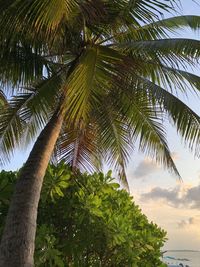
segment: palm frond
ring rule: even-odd
[[[198,40],[174,38],[176,39],[162,39],[146,41],[140,41],[121,43],[112,44],[108,45],[114,47],[122,49],[123,53],[128,54],[134,58],[138,59],[137,57],[146,59],[147,60],[155,60],[160,63],[169,64],[172,66],[180,67],[180,65],[186,67],[188,62],[191,66],[191,64],[199,59],[200,55],[200,41]]]
[[[99,95],[101,95],[105,89],[108,90],[110,81],[119,74],[121,73],[117,67],[122,61],[122,56],[110,49],[105,47],[93,46],[94,47],[89,47],[81,57],[79,63],[74,70],[70,76],[68,80],[67,90],[66,101],[67,112],[69,120],[78,122],[81,120],[86,121],[89,116],[92,106],[97,106],[99,103]]]
[[[186,145],[188,145],[191,150],[195,150],[195,153],[198,157],[200,153],[199,147],[200,139],[200,117],[196,113],[177,97],[172,94],[160,86],[157,85],[146,79],[143,79],[143,84],[146,91],[150,93],[157,103],[161,104],[162,107],[166,113],[170,117],[172,124],[176,126],[177,131],[180,135],[184,141]]]
[[[118,173],[119,177],[125,186],[128,188],[128,184],[126,175],[125,168],[129,159],[131,151],[134,145],[132,141],[130,132],[131,130],[128,125],[126,118],[120,112],[114,104],[115,102],[108,94],[101,103],[96,112],[96,120],[98,127],[97,133],[99,133],[97,137],[98,141],[99,148],[103,157],[102,157],[112,168],[113,166]]]
[[[130,122],[132,126],[133,130],[133,138],[139,137],[139,148],[140,150],[153,158],[159,163],[170,170],[176,175],[180,178],[180,175],[171,156],[171,155],[166,139],[166,134],[165,129],[163,125],[162,110],[158,109],[160,108],[151,106],[149,102],[147,104],[146,101],[148,101],[145,96],[143,101],[140,93],[139,95],[139,101],[133,98],[133,102],[129,110],[130,114],[129,115],[131,120]]]
[[[163,67],[163,69],[168,71],[172,73],[173,75],[177,75],[178,77],[178,74],[181,78],[181,80],[185,80],[187,83],[188,86],[189,83],[190,87],[187,86],[187,91],[188,90],[189,90],[193,92],[197,91],[196,92],[200,90],[200,77],[192,73],[179,69],[175,69],[167,67]],[[190,90],[190,89],[194,89],[195,90]],[[187,94],[186,90],[185,91]]]
[[[176,31],[182,29],[189,28],[193,30],[194,31],[199,31],[200,27],[200,16],[189,15],[187,16],[177,16],[152,22],[154,23],[147,24],[139,28],[131,30],[133,31],[131,32],[135,33],[135,38],[134,39],[134,35],[129,35],[132,36],[132,39],[145,40],[151,40],[159,38],[169,38],[169,34],[170,32],[176,34]]]
[[[83,170],[92,171],[97,170],[97,164],[99,160],[97,156],[98,154],[98,146],[96,137],[97,135],[96,127],[94,123],[90,122],[90,123],[84,126],[79,125],[78,129],[71,128],[71,129],[66,126],[64,127],[60,136],[57,142],[54,154],[59,161],[63,160],[70,166],[71,166],[74,171],[78,170],[76,169]]]
[[[168,33],[172,33],[176,34],[176,31],[182,29],[189,28],[193,30],[194,31],[199,31],[200,27],[200,16],[176,16],[178,17],[173,17],[166,19],[162,19],[149,24],[145,24],[144,26],[140,26],[136,27],[132,25],[131,25],[124,29],[114,33],[110,40],[114,41],[112,42],[119,41],[120,43],[125,42],[138,41],[140,40],[145,41],[160,39],[165,39],[170,37]]]
[[[0,107],[1,107],[7,104],[7,100],[5,95],[3,91],[1,89],[0,91]]]
[[[3,110],[0,114],[0,144],[1,158],[8,162],[11,153],[12,156],[13,149],[18,146],[22,136],[23,136],[25,123],[26,122],[22,121],[17,111],[24,107],[23,106],[26,101],[30,96],[29,94],[18,97],[16,101],[11,101],[7,107],[3,109]]]
[[[59,95],[61,88],[61,84],[60,77],[55,75],[50,79],[45,79],[36,84],[35,87],[24,89],[24,92],[17,95],[11,98],[11,99],[5,107],[0,113],[0,144],[1,158],[4,154],[5,161],[8,161],[11,155],[14,148],[19,147],[28,143],[35,138],[41,128],[44,127],[52,115],[53,111],[57,105],[59,100]]]
[[[104,9],[105,15],[102,20],[96,20],[97,23],[93,22],[92,24],[90,23],[87,24],[88,28],[98,36],[103,36],[104,38],[100,42],[104,42],[107,40],[113,39],[113,35],[120,33],[126,29],[134,29],[141,28],[141,26],[148,23],[152,23],[162,18],[163,16],[163,12],[168,13],[175,11],[174,5],[173,5],[176,1],[172,0],[172,1],[168,0],[164,2],[160,0],[156,1],[139,0],[129,1],[120,0],[112,2],[112,0],[104,2]]]
[[[134,73],[135,73],[139,76],[145,77],[146,78],[150,80],[154,83],[162,86],[165,88],[169,88],[172,93],[176,94],[181,93],[185,95],[189,92],[196,93],[199,91],[200,81],[200,77],[194,74],[189,72],[186,70],[182,70],[179,68],[172,67],[168,66],[156,61],[142,59],[136,61],[137,63],[137,67],[136,72],[134,69]],[[133,70],[131,75],[133,76],[133,72]],[[137,79],[137,76],[133,78]],[[132,79],[131,76],[130,79]]]
[[[172,17],[154,22],[152,24],[146,25],[145,24],[144,29],[147,28],[152,27],[163,28],[169,31],[173,31],[179,29],[188,27],[189,28],[196,31],[197,30],[199,30],[200,26],[200,16],[190,15],[185,15],[181,16],[178,16]]]
[[[180,175],[171,156],[171,154],[167,142],[165,128],[163,122],[165,115],[162,108],[152,97],[150,98],[148,91],[140,87],[140,78],[135,76],[135,80],[134,78],[133,81],[128,80],[124,81],[124,85],[118,85],[118,94],[115,94],[115,103],[116,109],[120,110],[120,114],[126,119],[126,127],[128,127],[131,136],[130,140],[135,144],[138,139],[139,143],[139,149],[146,154],[151,157],[155,159],[158,163],[172,171],[174,174],[180,178]]]
[[[48,72],[48,64],[51,64],[47,60],[36,52],[33,51],[33,47],[23,46],[15,43],[11,48],[8,43],[4,41],[4,45],[0,44],[1,49],[0,56],[0,78],[2,86],[9,88],[18,87],[28,85],[32,83],[37,79],[42,79],[44,71]]]
[[[3,33],[5,37],[6,36],[14,31],[24,33],[28,33],[30,37],[36,35],[36,33],[43,32],[44,35],[49,36],[52,32],[56,30],[60,23],[64,20],[68,21],[72,19],[73,17],[79,10],[77,1],[73,0],[57,0],[59,1],[51,0],[45,0],[27,1],[21,0],[19,1],[1,1],[0,24],[5,29]]]
[[[120,11],[116,17],[116,20],[120,21],[121,20],[124,26],[125,25],[129,25],[134,23],[139,22],[145,23],[152,22],[162,16],[163,12],[170,12],[174,9],[173,5],[176,1],[172,0],[172,1],[168,0],[164,2],[160,0],[156,1],[140,0],[131,1],[127,1],[119,0],[121,1],[116,1],[115,8],[119,8]]]

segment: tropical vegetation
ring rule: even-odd
[[[160,260],[161,254],[160,250],[164,243],[166,233],[156,225],[148,221],[146,217],[134,203],[132,197],[124,190],[119,189],[119,186],[112,177],[110,172],[105,175],[101,173],[95,173],[90,175],[86,173],[74,175],[68,166],[61,162],[57,166],[53,165],[48,166],[44,181],[38,212],[38,225],[36,239],[35,267],[65,267],[69,266],[84,267],[93,267],[104,266],[106,267],[117,266],[123,267],[132,266],[142,267],[163,266]],[[17,175],[15,172],[8,172],[2,171],[0,174],[0,190],[1,194],[0,205],[0,221],[5,221],[7,211],[9,206],[9,202]]]
[[[187,26],[196,31],[200,27],[200,16],[175,16],[162,20],[162,12],[175,12],[177,0],[129,0],[57,0],[30,0],[0,1],[0,78],[2,87],[9,100],[0,113],[0,158],[3,163],[10,159],[14,148],[25,145],[38,137],[27,161],[20,173],[2,237],[0,249],[0,266],[16,267],[21,266],[33,266],[34,241],[36,229],[37,209],[44,176],[51,156],[58,161],[62,159],[71,166],[74,172],[85,169],[92,170],[101,168],[101,163],[105,161],[115,167],[121,179],[126,183],[125,167],[136,141],[138,141],[140,150],[148,154],[179,176],[178,171],[172,159],[166,138],[166,130],[163,122],[167,117],[186,143],[199,155],[200,118],[185,104],[178,98],[178,93],[187,94],[188,90],[199,90],[200,77],[186,71],[188,66],[194,66],[200,55],[200,41],[180,38],[170,38],[169,34]]]

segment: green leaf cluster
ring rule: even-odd
[[[124,190],[120,188],[119,184],[112,178],[112,173],[108,172],[106,175],[102,173],[84,174],[77,172],[76,174],[72,173],[71,168],[62,162],[56,165],[49,165],[45,178],[38,214],[38,224],[36,241],[35,264],[39,267],[68,267],[72,266],[77,267],[92,267],[101,266],[110,267],[114,266],[125,267],[142,267],[163,266],[160,260],[161,256],[161,249],[166,239],[166,232],[155,224],[149,221],[134,202],[133,198]],[[11,172],[3,172],[0,173],[0,181],[4,181],[4,185],[0,186],[1,194],[1,198],[0,202],[1,208],[0,219],[4,221],[8,207],[13,185],[16,180],[16,174]]]
[[[7,171],[2,170],[0,173],[0,235],[1,235],[5,221],[9,206],[11,197],[13,193],[13,192],[17,177],[17,172]]]

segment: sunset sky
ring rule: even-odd
[[[176,177],[172,175],[150,159],[135,151],[132,156],[127,172],[130,186],[130,190],[134,197],[137,204],[139,204],[145,214],[152,220],[168,232],[168,240],[165,247],[167,249],[191,249],[200,250],[200,159],[195,159],[193,154],[182,144],[180,139],[173,128],[168,126],[168,137],[169,145],[173,154],[174,160],[182,177],[183,182],[178,181]],[[200,0],[196,0],[196,4],[193,0],[182,0],[182,14],[200,15]],[[26,159],[30,150],[20,152],[16,152],[11,163],[3,168],[9,170],[14,170],[20,167]],[[189,99],[182,99],[186,102],[200,115],[200,97],[189,96]],[[190,31],[185,32],[179,32],[178,37],[183,37],[199,39],[200,34],[195,34]],[[200,75],[200,67],[199,70],[195,70],[196,74]]]

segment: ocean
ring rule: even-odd
[[[190,267],[200,267],[200,251],[189,251],[183,250],[185,251],[168,251],[165,253],[164,254],[165,262],[166,262],[173,264],[177,264],[182,263],[185,265],[183,266],[187,265]]]

